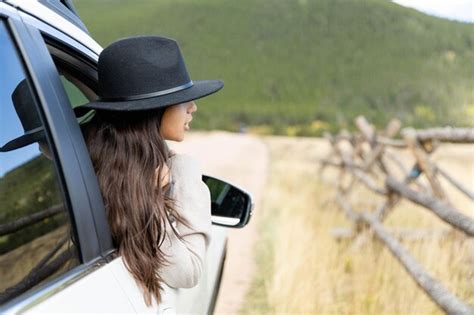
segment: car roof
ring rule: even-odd
[[[71,0],[37,0],[42,4],[52,10],[66,19],[70,22],[74,24],[85,32],[89,34],[88,30],[80,18],[74,6],[73,5]]]
[[[88,30],[78,15],[76,10],[73,5],[71,0],[36,0],[32,1],[16,0],[0,0],[37,19],[51,26],[73,38],[90,49],[98,55],[103,48],[93,40]]]

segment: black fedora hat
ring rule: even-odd
[[[100,54],[98,64],[99,88],[99,99],[76,108],[76,113],[89,109],[94,109],[114,111],[137,111],[154,109],[182,103],[201,98],[220,90],[223,86],[223,82],[218,80],[192,81],[189,76],[177,42],[172,39],[156,36],[137,36],[119,40],[106,47]]]
[[[32,143],[45,140],[44,128],[42,127],[40,118],[36,110],[30,88],[26,79],[24,79],[16,87],[12,94],[12,101],[16,112],[24,130],[24,134],[8,142],[0,147],[0,152],[6,152],[23,147]]]
[[[0,152],[6,152],[21,148],[36,142],[42,142],[46,143],[45,133],[36,106],[31,90],[30,86],[26,79],[24,79],[15,88],[11,96],[13,105],[22,126],[24,130],[24,134],[16,138],[15,138],[0,146]],[[89,110],[86,114],[76,119],[79,125],[89,122],[95,112]]]

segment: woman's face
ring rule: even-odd
[[[197,109],[196,104],[192,101],[189,102],[173,105],[166,108],[161,120],[160,131],[165,140],[179,141],[178,142],[183,140],[185,131],[189,130],[190,128],[189,124],[192,119],[192,115]]]

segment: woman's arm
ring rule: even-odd
[[[205,260],[207,247],[210,241],[211,226],[210,197],[210,193],[208,188],[202,181],[202,174],[198,162],[190,157],[185,155],[174,155],[171,159],[171,178],[173,187],[171,196],[176,202],[175,206],[180,215],[189,222],[190,228],[176,221],[175,228],[183,239],[181,240],[175,235],[170,226],[167,227],[167,235],[160,249],[167,255],[168,265],[164,266],[158,271],[161,277],[168,286],[176,288],[189,288],[197,285],[202,273]]]

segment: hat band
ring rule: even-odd
[[[172,88],[155,92],[137,95],[121,97],[105,98],[100,98],[101,101],[127,101],[143,99],[170,94],[176,92],[187,89],[188,88],[193,86],[193,81],[188,82],[188,83]]]

